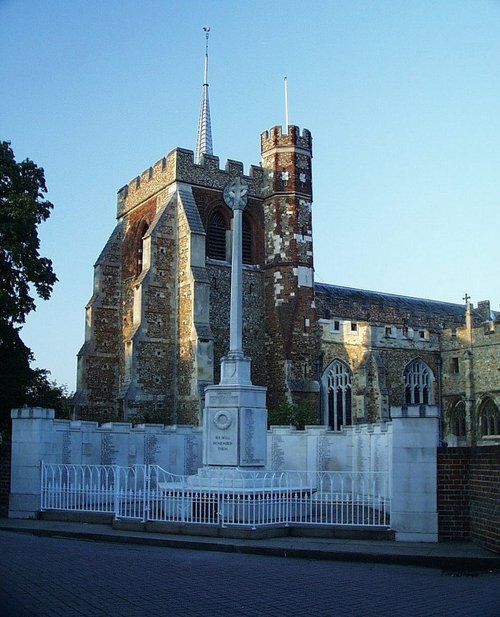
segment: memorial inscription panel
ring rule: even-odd
[[[206,445],[207,463],[211,465],[238,465],[238,408],[211,408],[207,410],[207,443]]]

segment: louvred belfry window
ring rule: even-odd
[[[207,234],[207,248],[206,253],[208,258],[226,261],[226,235],[227,229],[226,222],[223,216],[220,212],[215,212],[209,219]]]
[[[252,226],[251,222],[248,217],[244,215],[242,221],[242,259],[244,264],[253,264],[253,239]]]

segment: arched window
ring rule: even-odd
[[[221,212],[217,211],[212,214],[208,222],[207,231],[207,240],[206,253],[208,258],[226,261],[226,238],[227,224],[225,219]]]
[[[431,369],[420,359],[416,359],[411,362],[407,366],[404,373],[405,385],[405,394],[406,404],[410,405],[423,404],[432,404],[432,393],[433,375]]]
[[[140,275],[143,269],[144,261],[144,239],[149,227],[145,221],[140,225],[136,243],[136,276]]]
[[[327,421],[329,426],[334,430],[341,430],[342,426],[352,425],[352,373],[348,366],[343,362],[339,360],[335,360],[327,370],[324,379],[324,383],[327,393]]]
[[[466,421],[465,404],[463,400],[457,400],[451,407],[449,415],[449,432],[453,435],[459,437],[466,437]]]
[[[496,435],[494,436],[500,435],[500,414],[497,406],[491,398],[488,397],[483,400],[479,409],[478,420],[479,418],[479,432],[482,437]]]
[[[248,216],[244,212],[242,220],[242,260],[244,264],[250,264],[254,263],[253,254],[253,236],[252,223]]]

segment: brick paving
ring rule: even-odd
[[[500,572],[486,572],[454,576],[440,570],[411,566],[323,561],[121,544],[43,537],[0,531],[0,613],[1,617],[90,616],[136,617],[161,616],[175,617],[264,616],[333,616],[447,617],[500,617]]]

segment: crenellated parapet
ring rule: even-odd
[[[160,160],[118,191],[117,204],[117,217],[119,218],[140,204],[166,189],[175,182],[179,182],[199,186],[222,190],[233,176],[243,175],[249,187],[249,195],[255,197],[261,197],[264,171],[260,166],[250,166],[249,175],[244,175],[243,163],[232,160],[227,161],[224,169],[220,168],[219,158],[215,156],[206,154],[202,155],[200,164],[195,164],[193,151],[177,148]]]
[[[264,131],[261,135],[261,151],[264,156],[271,150],[275,148],[288,146],[304,150],[310,154],[312,151],[312,137],[310,131],[305,129],[300,133],[300,128],[294,125],[288,125],[288,133],[283,133],[282,126],[275,126],[268,131]]]

